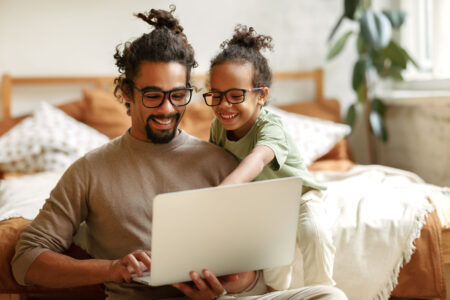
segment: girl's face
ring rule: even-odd
[[[245,93],[245,101],[238,104],[231,104],[223,97],[220,104],[212,107],[216,117],[222,124],[224,128],[228,131],[228,137],[233,140],[238,140],[244,136],[252,127],[259,116],[260,108],[266,101],[268,94],[268,88],[264,88],[264,91],[248,92]],[[211,91],[216,92],[223,92],[232,89],[248,89],[255,88],[252,84],[253,70],[253,66],[249,63],[226,62],[213,67],[210,74],[210,79]]]

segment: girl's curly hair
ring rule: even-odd
[[[253,75],[252,83],[254,87],[270,87],[272,80],[272,72],[265,57],[261,54],[261,50],[267,49],[272,50],[273,48],[271,36],[259,35],[257,34],[253,27],[248,27],[244,25],[237,25],[234,30],[234,34],[231,40],[226,40],[220,45],[222,51],[211,60],[210,70],[215,66],[230,61],[241,63],[248,63],[252,64],[254,72]]]
[[[170,5],[170,11],[152,9],[148,12],[135,14],[135,16],[141,19],[154,27],[152,31],[143,35],[135,40],[116,47],[114,58],[120,74],[114,81],[115,86],[114,95],[122,101],[124,94],[133,99],[133,82],[139,70],[140,64],[145,61],[148,62],[178,62],[186,67],[186,85],[189,85],[191,69],[197,67],[197,62],[195,61],[193,48],[189,43],[186,36],[183,32],[183,28],[172,14],[175,10],[175,5]],[[125,102],[126,107],[129,115],[129,103]]]

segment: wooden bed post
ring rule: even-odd
[[[320,68],[314,71],[315,74],[314,74],[316,86],[315,88],[316,88],[315,92],[316,98],[319,103],[323,103],[324,96],[323,93],[323,70]]]
[[[2,93],[2,114],[1,118],[3,119],[7,119],[11,118],[11,76],[8,74],[4,74],[2,77],[2,89],[1,87]]]

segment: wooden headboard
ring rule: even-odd
[[[11,114],[12,90],[14,86],[23,85],[76,84],[90,84],[102,89],[109,90],[113,90],[113,81],[115,77],[111,76],[107,76],[69,77],[13,77],[7,73],[2,76],[1,96],[2,95],[1,111],[3,119],[11,119]],[[324,98],[323,87],[323,69],[316,69],[311,71],[289,72],[274,72],[274,82],[286,80],[298,80],[308,79],[313,81],[315,85],[315,97],[309,102],[304,103],[304,107],[307,111],[319,108],[323,110],[323,114],[318,116],[315,111],[310,114],[306,113],[304,114],[320,117],[339,122],[340,116],[339,104],[336,100]],[[192,75],[193,82],[204,83],[207,78],[207,75]],[[297,112],[298,106],[285,105],[283,108]]]

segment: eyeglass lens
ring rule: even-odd
[[[192,91],[188,89],[180,89],[178,90],[173,90],[168,92],[158,91],[148,91],[142,94],[143,98],[143,102],[144,106],[149,107],[156,107],[160,106],[165,97],[167,93],[171,103],[176,106],[183,106],[187,104],[190,100]]]
[[[214,92],[206,93],[204,97],[208,105],[212,106],[219,105],[221,102],[223,96],[225,96],[228,101],[233,104],[237,104],[243,102],[245,98],[245,91],[240,89],[235,89],[227,91],[225,93],[221,92]]]

